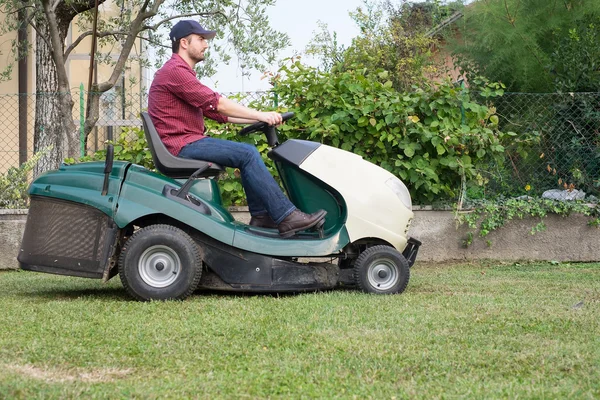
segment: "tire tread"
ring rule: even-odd
[[[391,294],[402,293],[408,285],[410,278],[410,269],[408,265],[408,262],[404,256],[393,247],[384,245],[377,245],[368,248],[359,255],[354,264],[353,271],[353,278],[358,287],[364,292],[378,294]],[[386,292],[380,291],[374,288],[363,280],[363,275],[367,272],[362,270],[366,267],[364,264],[367,259],[380,252],[384,252],[398,259],[400,264],[398,273],[400,274],[399,285],[398,287]]]
[[[178,236],[185,241],[186,241],[192,251],[195,262],[195,274],[191,283],[185,292],[175,297],[168,299],[178,300],[182,300],[190,296],[196,289],[199,285],[202,273],[202,259],[196,242],[184,231],[174,226],[165,224],[156,224],[147,226],[136,231],[125,243],[120,254],[118,262],[118,270],[121,281],[126,291],[137,300],[142,301],[146,301],[150,300],[136,292],[131,286],[127,279],[127,274],[125,266],[125,259],[127,256],[130,245],[139,239],[141,235],[157,234],[162,231],[166,231]]]

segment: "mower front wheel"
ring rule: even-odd
[[[139,230],[127,240],[119,258],[119,274],[126,291],[135,298],[142,301],[155,300],[183,299],[192,294],[199,284],[202,270],[202,261],[199,251],[198,246],[191,237],[182,230],[176,227],[168,225],[151,225]]]
[[[377,245],[369,248],[360,254],[356,260],[354,266],[354,278],[356,283],[364,292],[378,294],[391,294],[402,293],[406,288],[408,284],[410,276],[410,271],[408,262],[402,254],[392,247],[383,245]]]

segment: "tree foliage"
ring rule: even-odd
[[[443,3],[437,0],[430,0],[420,3],[415,3],[403,0],[397,4],[388,0],[379,2],[365,1],[363,6],[350,13],[360,32],[349,47],[345,48],[337,44],[336,35],[328,32],[325,26],[321,26],[321,31],[316,35],[315,40],[307,49],[308,53],[319,57],[325,70],[330,70],[334,65],[339,69],[351,69],[358,65],[369,70],[383,69],[390,73],[389,79],[396,90],[408,90],[414,85],[421,85],[434,75],[438,75],[442,70],[440,63],[434,56],[433,51],[439,40],[438,36],[431,34],[431,30],[463,6],[461,2]]]
[[[561,92],[596,92],[600,90],[600,13],[596,16],[589,15],[584,19],[576,22],[574,26],[568,30],[568,33],[557,38],[555,48],[550,55],[551,72],[554,79],[554,89]]]
[[[110,2],[98,0],[100,6],[97,33],[100,46],[107,52],[95,54],[99,62],[113,65],[117,77],[123,72],[124,64],[139,38],[154,46],[159,56],[171,55],[171,48],[168,33],[173,23],[182,18],[196,18],[208,29],[216,29],[218,33],[202,69],[204,75],[210,76],[216,72],[216,66],[231,59],[232,53],[238,56],[247,69],[263,70],[265,66],[273,62],[279,50],[289,45],[288,36],[271,28],[265,9],[275,4],[276,0],[247,0],[239,2],[228,0],[198,0],[181,2],[170,0],[117,0]],[[93,33],[91,29],[95,11],[94,0],[0,0],[0,7],[7,17],[0,33],[15,31],[23,23],[17,19],[17,11],[26,10],[26,23],[51,46],[53,52],[60,50],[63,55],[54,53],[56,68],[64,68],[69,54]],[[54,39],[60,38],[58,30],[75,21],[81,33],[67,47],[64,42],[57,43]],[[115,84],[110,80],[98,83],[96,90],[103,92]],[[19,45],[32,50],[31,44],[12,42],[14,56]],[[50,27],[49,36],[44,36],[41,27]],[[109,48],[111,53],[120,52],[117,60],[108,53]]]
[[[202,72],[208,74],[215,72],[216,63],[228,61],[230,53],[235,53],[247,70],[260,69],[273,61],[277,52],[288,44],[287,36],[270,28],[265,8],[272,5],[276,0],[200,0],[179,2],[171,0],[117,0],[113,3],[99,0],[104,9],[100,14],[96,32],[103,50],[111,49],[109,56],[103,56],[98,50],[98,61],[111,65],[111,71],[108,78],[88,88],[88,110],[84,128],[86,137],[98,121],[100,96],[115,86],[132,60],[132,49],[143,40],[159,48],[158,54],[170,53],[169,28],[174,21],[182,17],[200,19],[204,26],[217,30],[219,34]],[[36,96],[35,149],[54,144],[55,152],[51,159],[41,163],[43,170],[57,167],[60,160],[69,157],[76,157],[79,150],[79,133],[72,120],[73,103],[68,75],[68,59],[75,47],[80,46],[83,40],[92,36],[91,23],[96,2],[89,0],[0,0],[0,7],[8,17],[3,29],[9,31],[15,29],[24,22],[36,32],[36,78],[39,90],[57,95]],[[82,33],[67,45],[67,34],[76,17]],[[26,45],[15,41],[13,47]],[[33,46],[28,42],[27,49],[32,50]],[[17,17],[24,13],[24,21]]]
[[[465,17],[459,24],[460,34],[455,36],[449,47],[454,53],[458,62],[469,76],[483,75],[494,81],[502,81],[510,91],[529,92],[552,92],[556,90],[581,91],[598,90],[599,77],[600,33],[600,2],[593,0],[481,0],[473,3],[465,9]]]

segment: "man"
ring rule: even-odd
[[[248,124],[260,121],[273,125],[282,124],[281,114],[274,112],[262,112],[245,107],[222,96],[200,83],[193,68],[196,64],[204,59],[204,54],[208,47],[208,41],[216,35],[215,31],[206,30],[195,20],[183,20],[175,24],[170,33],[173,55],[156,74],[149,92],[148,112],[166,148],[173,154],[180,157],[198,159],[240,169],[243,187],[246,193],[251,218],[250,225],[268,228],[277,228],[281,236],[286,237],[292,236],[297,232],[312,228],[324,218],[326,212],[322,210],[312,214],[306,214],[298,210],[283,193],[265,166],[260,155],[254,146],[205,136],[204,116],[222,123]]]

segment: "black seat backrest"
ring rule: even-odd
[[[167,176],[174,178],[187,178],[200,168],[206,166],[206,164],[213,164],[209,168],[200,175],[200,177],[208,177],[217,176],[224,170],[221,166],[214,163],[210,163],[206,161],[177,157],[171,154],[167,149],[160,138],[148,113],[142,111],[141,116],[145,135],[157,170]]]

